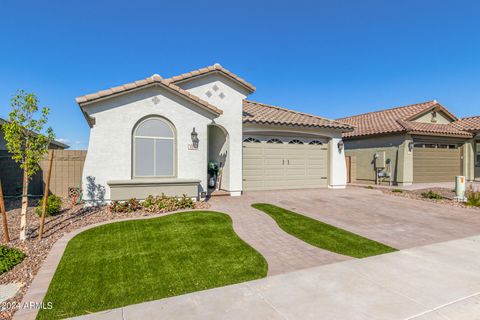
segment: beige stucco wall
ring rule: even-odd
[[[465,143],[463,149],[463,164],[464,174],[467,180],[471,181],[474,180],[475,176],[475,140],[473,139]]]
[[[346,156],[350,156],[356,160],[352,164],[352,170],[355,174],[356,181],[361,182],[375,182],[375,162],[374,158],[375,154],[379,154],[385,151],[385,160],[389,159],[391,163],[386,167],[387,171],[391,173],[393,183],[406,184],[411,183],[412,179],[412,165],[411,156],[408,150],[408,136],[398,135],[389,135],[372,137],[350,140],[345,141]],[[389,178],[384,181],[388,183]]]
[[[475,180],[480,180],[480,162],[477,162],[477,154],[480,154],[480,134],[477,134],[475,140],[475,149],[474,158],[472,162],[474,166],[474,174]]]
[[[386,170],[392,172],[393,174],[392,178],[396,181],[396,166],[398,162],[397,147],[390,147],[386,148],[369,148],[350,150],[346,150],[346,156],[350,156],[355,159],[355,163],[352,163],[352,168],[354,168],[355,174],[355,180],[360,182],[364,181],[375,182],[375,164],[374,155],[380,153],[385,152],[386,159],[390,159],[391,163],[390,164],[391,170]]]
[[[436,122],[433,123],[440,124],[448,124],[452,122],[448,116],[447,116],[442,112],[437,112],[436,118]],[[413,121],[427,123],[432,123],[432,115],[430,111],[429,113],[425,114],[422,116]]]

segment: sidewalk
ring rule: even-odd
[[[75,318],[85,320],[180,319],[353,319],[414,319],[418,320],[449,319],[479,319],[480,309],[480,236],[434,244],[365,259],[347,261],[265,278],[259,280],[140,304]]]

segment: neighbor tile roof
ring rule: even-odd
[[[52,140],[51,143],[51,144],[55,145],[60,148],[62,149],[66,149],[70,148],[70,146],[56,140]],[[4,123],[8,123],[8,121],[1,118],[0,119],[0,135],[2,132],[1,127]],[[36,134],[35,132],[34,134]]]
[[[352,126],[345,123],[324,118],[279,107],[256,102],[247,100],[243,100],[243,122],[246,123],[272,124],[289,125],[297,125],[311,127],[333,128],[348,131],[353,130]]]
[[[472,132],[480,132],[480,116],[474,116],[472,117],[468,117],[460,119],[451,124],[461,130]]]
[[[154,75],[145,79],[104,90],[82,96],[76,98],[76,102],[81,106],[86,103],[94,101],[98,99],[107,97],[126,92],[130,90],[147,86],[157,84],[165,87],[196,103],[205,109],[219,115],[223,113],[223,111],[211,104],[190,93],[187,91],[182,89],[170,81],[164,80],[158,75]]]
[[[423,122],[406,121],[398,120],[403,125],[407,132],[414,134],[440,135],[451,135],[458,136],[471,137],[470,133],[457,128],[451,124],[421,123]]]
[[[219,72],[239,83],[249,91],[252,93],[256,90],[255,86],[254,86],[223,67],[217,63],[212,66],[205,67],[166,79],[164,80],[170,83],[175,83],[193,78],[195,77],[202,76],[209,73],[215,72]]]
[[[456,120],[457,118],[438,102],[434,100],[431,101],[383,110],[368,113],[345,118],[338,119],[336,120],[354,125],[355,131],[344,133],[344,138],[403,132],[427,134],[434,135],[450,135],[467,137],[472,135],[455,127],[451,124],[446,124],[424,123],[409,120],[433,109],[440,110],[449,115],[452,119]]]

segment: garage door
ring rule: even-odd
[[[272,139],[265,141],[260,141],[256,139],[248,139],[243,145],[243,189],[247,191],[250,190],[265,190],[282,189],[303,188],[326,187],[328,182],[327,177],[328,168],[327,166],[328,150],[326,144],[320,144],[317,140],[303,142],[303,141],[294,139],[287,142],[283,142],[277,139]]]
[[[455,177],[456,176],[461,174],[461,148],[453,148],[450,146],[444,146],[440,147],[433,145],[426,148],[422,146],[414,148],[413,159],[413,177],[414,183],[437,182],[445,182],[454,181]]]

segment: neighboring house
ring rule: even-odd
[[[1,180],[4,194],[9,196],[21,194],[22,184],[22,176],[23,172],[17,163],[11,159],[11,156],[7,149],[3,131],[1,127],[7,121],[0,118],[0,178]],[[41,195],[43,191],[43,187],[42,172],[38,172],[32,179],[29,184],[29,193],[35,195]],[[49,147],[51,149],[66,149],[70,146],[57,141],[52,141]]]
[[[347,156],[352,156],[351,169],[355,176],[356,181],[374,182],[377,176],[379,182],[390,182],[400,185],[408,185],[413,183],[454,181],[456,175],[465,175],[469,181],[479,177],[480,155],[479,135],[480,129],[480,117],[459,119],[438,102],[432,101],[367,113],[337,120],[355,126],[355,131],[344,133],[343,137]]]
[[[346,184],[346,169],[341,134],[352,130],[352,126],[335,121],[282,108],[244,100],[255,91],[255,87],[219,65],[211,66],[166,79],[157,75],[138,81],[80,97],[76,99],[91,129],[89,145],[83,173],[84,199],[123,200],[134,197],[142,199],[151,194],[180,195],[185,194],[191,197],[204,197],[208,192],[208,162],[216,162],[223,167],[220,182],[221,188],[233,196],[240,195],[242,191],[259,190],[316,187],[344,188]]]
[[[0,151],[5,151],[7,150],[6,143],[4,137],[4,133],[2,129],[1,128],[2,125],[7,122],[7,121],[1,118],[0,119]],[[54,140],[55,141],[52,141],[49,147],[51,149],[67,149],[70,147],[69,146],[58,141]]]

